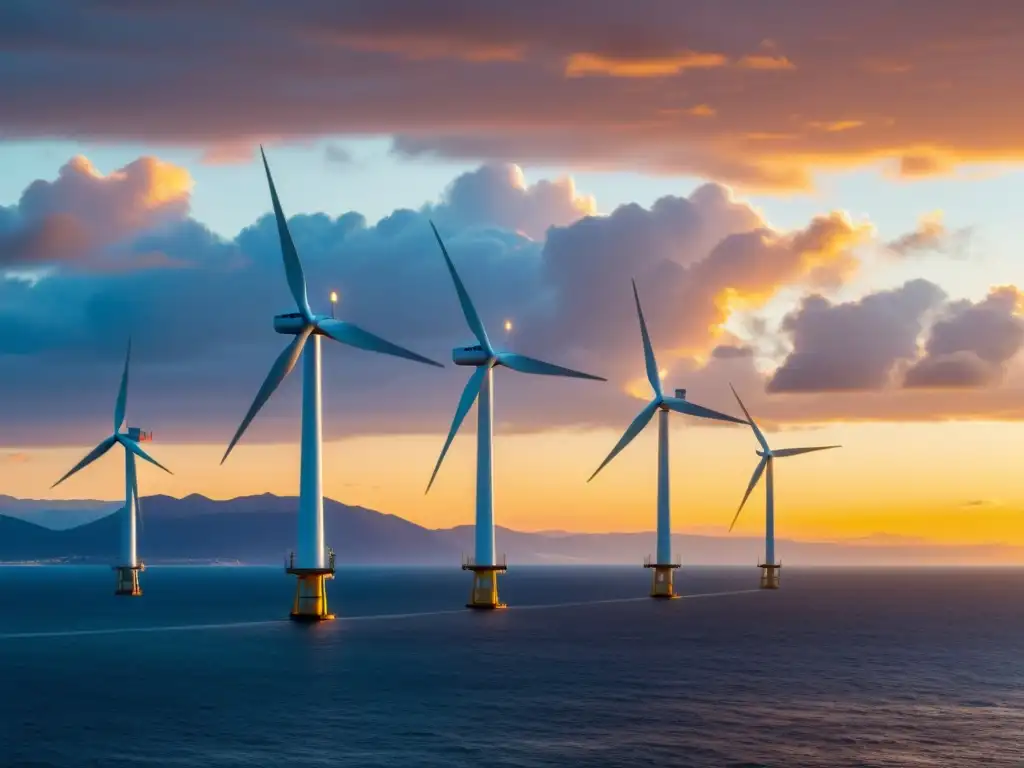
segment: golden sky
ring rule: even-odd
[[[929,424],[835,424],[817,429],[792,429],[767,435],[774,448],[841,443],[842,449],[776,461],[777,534],[785,539],[832,540],[885,533],[943,542],[1024,544],[1024,487],[1014,461],[1022,427],[1011,423],[978,422]],[[519,530],[636,531],[653,530],[656,489],[656,427],[654,423],[589,484],[585,482],[618,438],[612,430],[495,437],[495,506],[497,524]],[[324,444],[324,490],[329,497],[404,517],[427,527],[446,527],[473,522],[475,434],[469,430],[456,440],[429,496],[423,493],[443,436],[374,436]],[[757,461],[754,437],[744,428],[692,428],[674,414],[671,436],[672,506],[674,531],[724,534]],[[140,470],[141,493],[183,496],[194,492],[218,499],[267,492],[292,496],[297,488],[298,452],[293,444],[242,446],[220,467],[221,445],[150,445],[152,454],[176,473],[173,477],[147,465]],[[5,493],[20,497],[117,499],[120,495],[124,468],[113,452],[52,491],[47,488],[85,453],[82,449],[32,449],[5,460]],[[752,497],[735,530],[753,536],[763,529],[763,485]]]

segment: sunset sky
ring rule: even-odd
[[[293,372],[222,467],[219,458],[286,338],[272,332],[272,315],[293,310],[256,145],[264,144],[305,270],[314,311],[327,312],[329,291],[340,292],[339,316],[447,365],[441,370],[324,343],[324,493],[437,528],[473,521],[475,418],[467,419],[429,496],[424,491],[469,370],[451,364],[450,349],[473,341],[426,219],[435,221],[493,339],[524,353],[607,377],[609,383],[529,377],[499,369],[495,386],[496,522],[519,530],[652,530],[656,484],[655,424],[593,481],[585,483],[649,395],[629,278],[635,278],[667,388],[683,387],[699,403],[740,416],[727,384],[733,383],[775,447],[842,444],[839,450],[780,460],[775,470],[779,537],[821,540],[893,534],[944,542],[1024,544],[1024,355],[1024,216],[1024,105],[1015,77],[1024,67],[1024,5],[1008,0],[864,0],[860,3],[727,0],[526,3],[389,0],[277,4],[248,0],[168,5],[37,0],[0,7],[0,494],[29,498],[120,498],[124,465],[114,453],[54,490],[50,485],[108,433],[127,339],[134,338],[128,422],[156,433],[151,452],[176,473],[140,469],[141,493],[215,496],[297,493],[300,376]],[[724,534],[756,462],[754,437],[746,427],[706,426],[674,414],[671,449],[674,530]],[[751,535],[763,528],[763,490],[744,511],[737,530]]]

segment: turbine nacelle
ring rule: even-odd
[[[452,355],[453,361],[456,365],[478,367],[486,365],[492,358],[492,353],[486,349],[481,345],[477,344],[472,346],[453,348]]]
[[[126,434],[129,439],[138,442],[148,442],[153,440],[153,433],[144,431],[142,428],[136,427],[128,427]]]
[[[760,457],[772,458],[773,454],[769,451],[767,452],[760,450],[755,450],[755,454]]]
[[[273,322],[274,331],[280,334],[296,336],[300,334],[306,329],[309,324],[301,313],[295,312],[275,315]],[[319,318],[314,315],[314,321]]]
[[[674,395],[675,400],[684,401],[686,400],[686,394],[687,390],[685,388],[681,389],[677,388]],[[659,403],[659,408],[664,411],[670,411],[671,409],[667,402],[663,399],[656,398],[655,398]]]

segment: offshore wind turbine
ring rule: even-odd
[[[837,445],[771,450],[763,434],[750,415],[736,391],[730,384],[732,391],[762,449],[754,452],[761,458],[755,469],[746,491],[729,528],[731,533],[748,498],[758,483],[762,475],[767,469],[766,484],[765,560],[757,566],[762,570],[760,585],[762,589],[779,589],[781,563],[775,562],[774,519],[774,489],[773,466],[775,459],[841,447]]]
[[[125,449],[125,505],[121,512],[121,540],[119,562],[112,567],[117,573],[116,595],[131,596],[142,596],[142,591],[139,585],[139,572],[145,569],[144,563],[137,558],[137,515],[141,512],[137,478],[136,457],[140,457],[169,473],[173,473],[146,453],[138,443],[152,440],[152,434],[137,427],[129,427],[125,432],[120,431],[125,419],[131,350],[131,342],[129,338],[124,367],[113,417],[113,433],[102,441],[77,464],[51,487],[55,487],[108,452],[117,443]]]
[[[658,476],[656,553],[653,563],[648,556],[643,567],[654,569],[650,596],[654,598],[671,599],[677,597],[673,584],[673,571],[681,566],[681,561],[673,561],[671,549],[671,513],[670,504],[668,416],[671,411],[691,416],[741,424],[745,421],[687,401],[685,389],[676,389],[674,397],[666,396],[663,392],[658,368],[634,280],[633,290],[642,338],[647,378],[654,393],[652,400],[641,410],[612,450],[589,479],[588,483],[647,426],[654,414],[658,412]]]
[[[429,492],[447,452],[466,415],[479,397],[477,412],[477,457],[475,535],[475,556],[463,563],[462,568],[473,572],[473,583],[467,608],[490,609],[505,608],[498,598],[497,573],[507,571],[505,559],[498,563],[495,554],[493,498],[492,444],[493,440],[493,378],[496,367],[505,367],[520,373],[557,376],[602,381],[606,379],[515,353],[497,350],[492,346],[482,322],[432,221],[431,226],[453,281],[466,322],[477,341],[476,345],[454,348],[452,355],[455,365],[475,367],[461,395],[449,432],[426,489]],[[511,321],[505,321],[506,332],[511,331]]]
[[[320,337],[324,336],[347,346],[403,358],[438,367],[444,366],[368,332],[351,323],[335,319],[333,309],[336,296],[332,293],[332,316],[314,314],[309,305],[303,270],[282,209],[262,146],[260,150],[273,206],[282,252],[287,283],[299,311],[274,316],[273,324],[275,332],[294,337],[274,363],[221,460],[222,465],[255,416],[303,356],[300,481],[297,548],[286,565],[286,572],[297,577],[296,591],[290,618],[300,621],[321,621],[335,618],[328,612],[325,580],[334,577],[335,568],[333,551],[327,561],[325,550],[322,486],[321,359]]]

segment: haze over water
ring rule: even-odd
[[[341,620],[313,628],[285,621],[294,583],[276,568],[152,568],[143,575],[143,599],[115,599],[111,571],[96,567],[0,567],[0,653],[4,659],[0,703],[0,765],[307,766],[626,766],[1019,766],[1024,752],[1024,615],[1024,570],[785,570],[779,593],[744,592],[756,583],[757,569],[682,569],[681,592],[708,597],[663,603],[643,599],[649,581],[641,568],[513,568],[501,588],[511,610],[487,615],[461,610],[469,583],[459,570],[342,569],[331,587],[331,603]]]

